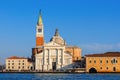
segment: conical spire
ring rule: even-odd
[[[39,25],[42,24],[42,14],[40,9],[39,14],[39,16],[37,24]]]
[[[54,37],[55,36],[59,36],[59,32],[58,29],[56,29]]]

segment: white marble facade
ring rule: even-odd
[[[66,44],[64,40],[59,36],[58,31],[57,29],[55,33],[55,34],[52,38],[49,43],[44,44],[43,48],[42,46],[43,50],[42,49],[41,53],[36,54],[35,57],[35,69],[39,71],[43,71],[56,70],[65,70],[69,68],[72,68],[72,57],[71,53],[65,51],[65,48]]]

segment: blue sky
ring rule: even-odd
[[[120,1],[118,0],[0,0],[0,59],[2,60],[6,58],[7,57],[15,55],[17,56],[21,56],[30,57],[32,48],[35,47],[35,29],[38,18],[39,10],[42,9],[42,14],[45,31],[44,30],[45,37],[45,41],[48,42],[53,35],[56,28],[58,28],[61,36],[65,39],[68,45],[76,45],[82,48],[82,55],[94,53],[101,53],[109,51],[120,51]]]

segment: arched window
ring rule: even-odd
[[[96,63],[96,60],[94,60],[94,63]]]
[[[118,62],[116,58],[113,58],[111,61],[112,64],[116,64]]]
[[[93,62],[91,61],[90,59],[89,63]]]
[[[108,67],[105,68],[108,70]]]
[[[100,60],[100,63],[102,63],[102,60]]]
[[[113,62],[114,63],[116,63],[116,59],[114,57]]]
[[[108,63],[108,60],[106,60],[106,63]]]

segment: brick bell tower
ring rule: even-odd
[[[39,16],[36,27],[36,47],[34,48],[32,48],[32,53],[31,57],[33,62],[35,62],[35,54],[39,53],[43,50],[44,42],[44,29],[43,25],[42,18],[41,10],[40,9]]]
[[[44,44],[44,28],[42,20],[42,15],[40,10],[39,15],[39,16],[36,28],[36,48],[42,47]]]

